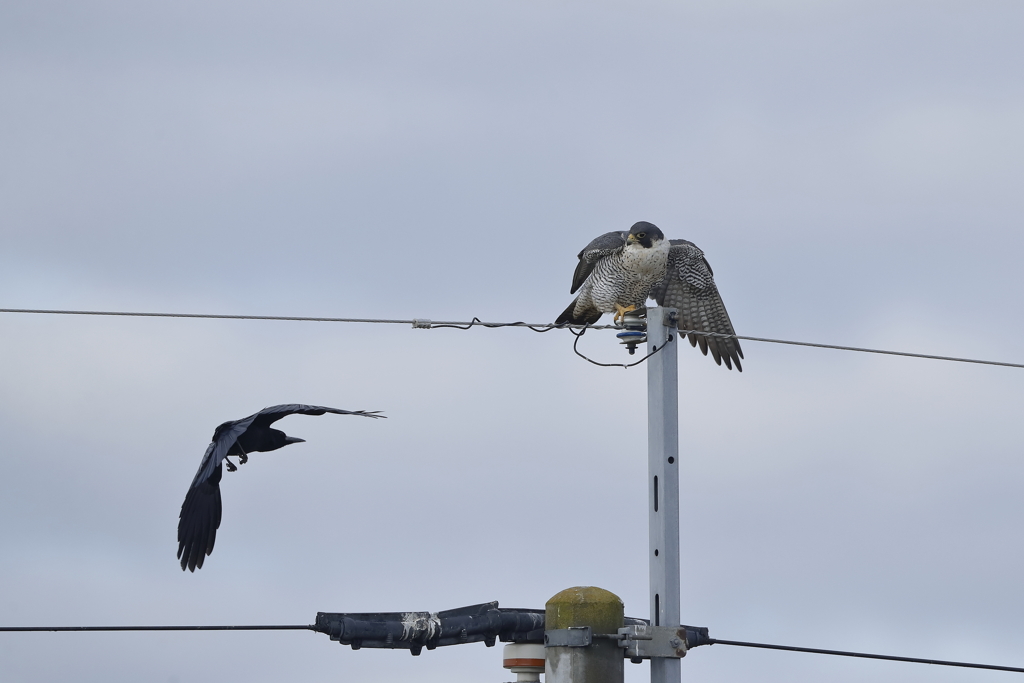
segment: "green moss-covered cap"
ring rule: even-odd
[[[590,626],[595,633],[614,633],[623,626],[624,608],[620,598],[614,594],[601,588],[585,586],[569,588],[560,592],[547,601],[546,606],[545,629],[550,630],[567,628],[571,626]]]

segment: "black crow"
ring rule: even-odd
[[[217,427],[183,503],[179,517],[178,532],[178,557],[183,570],[201,568],[206,556],[212,553],[222,514],[220,483],[222,476],[221,462],[225,461],[230,472],[238,468],[226,458],[231,455],[239,456],[239,464],[247,463],[248,453],[272,451],[293,443],[304,442],[301,438],[291,437],[271,426],[275,421],[292,414],[321,415],[328,413],[378,418],[377,411],[350,411],[327,407],[296,404],[286,404],[268,407],[255,414],[240,420],[226,422]]]

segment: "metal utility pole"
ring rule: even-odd
[[[649,471],[648,484],[650,496],[649,517],[649,550],[651,625],[657,627],[678,627],[680,623],[679,497],[678,450],[678,366],[677,362],[678,334],[676,327],[677,310],[657,307],[647,310],[647,331],[648,353],[658,352],[648,358],[648,422]],[[675,658],[658,657],[651,659],[651,683],[679,683],[681,679],[680,660]]]

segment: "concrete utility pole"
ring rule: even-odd
[[[623,652],[618,642],[618,632],[624,625],[624,607],[620,598],[607,590],[595,587],[574,587],[562,591],[551,598],[545,605],[546,653],[545,683],[622,683],[624,676],[624,663]]]
[[[648,424],[649,472],[648,484],[650,495],[649,518],[649,549],[651,625],[677,628],[680,623],[679,495],[678,430],[678,375],[677,352],[679,335],[676,327],[677,313],[675,309],[655,307],[647,310],[648,353],[657,352],[648,359]],[[681,679],[680,659],[659,657],[651,659],[651,683],[679,683]]]

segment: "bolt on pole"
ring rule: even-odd
[[[678,332],[674,323],[677,313],[675,309],[657,307],[647,309],[648,353],[658,352],[648,358],[648,424],[649,474],[648,483],[650,496],[649,515],[649,552],[651,625],[677,627],[680,623],[679,495],[678,426],[678,366],[677,362]],[[679,683],[681,679],[680,660],[671,658],[652,658],[651,663],[651,683]]]

